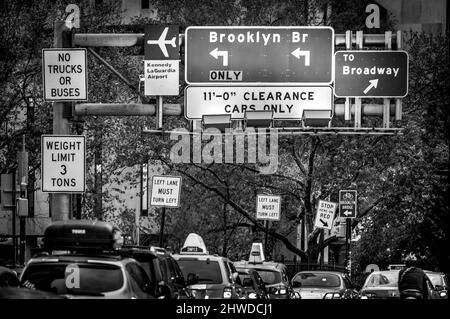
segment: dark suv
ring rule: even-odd
[[[50,292],[70,298],[154,299],[151,280],[141,265],[132,256],[120,250],[121,240],[120,231],[108,223],[99,221],[77,220],[69,220],[56,222],[47,227],[44,233],[44,251],[37,256],[30,259],[21,274],[20,279],[22,285],[28,288]]]
[[[123,247],[121,251],[128,251],[128,253],[142,265],[153,284],[152,288],[154,292],[154,295],[161,299],[184,299],[192,297],[188,289],[186,289],[187,285],[179,266],[175,259],[165,249],[157,247],[137,246],[128,245]]]

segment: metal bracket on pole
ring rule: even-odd
[[[110,64],[97,53],[93,48],[89,47],[86,49],[97,59],[105,66],[115,75],[124,83],[134,92],[139,96],[142,101],[145,101],[146,99],[145,95],[142,94],[139,89],[136,89],[135,86]]]
[[[402,118],[402,101],[399,97],[398,99],[397,97],[396,102],[395,117],[395,121],[400,121]],[[398,30],[400,31],[397,31],[397,35],[396,39],[397,43],[397,50],[400,50],[402,46],[402,31]]]
[[[351,98],[347,97],[348,98],[345,98],[344,117],[345,121],[350,121],[351,119]],[[346,31],[345,38],[346,48],[347,50],[351,50],[352,46],[352,31]]]
[[[362,99],[360,98],[355,98],[355,102],[354,127],[356,128],[360,128],[361,126],[361,109]],[[363,31],[357,31],[356,34],[356,45],[358,49],[362,50],[363,48]]]
[[[158,96],[157,99],[156,103],[157,121],[157,125],[156,129],[161,130],[162,130],[163,126],[163,96]]]

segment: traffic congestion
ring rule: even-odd
[[[283,263],[266,260],[262,243],[253,243],[249,250],[248,259],[232,261],[229,258],[209,253],[202,237],[194,233],[189,233],[179,253],[172,253],[162,247],[125,245],[121,232],[112,224],[101,221],[79,220],[53,222],[45,231],[42,249],[30,259],[20,273],[5,267],[0,267],[0,298],[5,299],[79,299],[216,299],[373,299],[400,298],[399,285],[399,274],[406,265],[398,265],[391,270],[370,271],[362,287],[358,289],[346,273],[335,271],[315,270],[299,272],[289,279]],[[445,274],[426,270],[428,299],[448,299],[448,281]]]

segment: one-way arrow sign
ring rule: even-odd
[[[315,221],[315,227],[320,228],[329,229],[331,230],[335,213],[337,207],[337,203],[321,200],[318,201],[316,216]]]

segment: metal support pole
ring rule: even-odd
[[[52,193],[50,202],[52,215],[52,221],[64,220],[68,220],[70,215],[70,195],[66,193]],[[70,135],[70,128],[68,119],[63,116],[63,110],[66,105],[71,107],[70,103],[60,102],[53,102],[53,135]],[[54,28],[54,48],[59,48],[70,47],[72,46],[68,37],[64,37],[64,31],[69,31],[64,21],[55,21]]]
[[[135,86],[110,64],[104,59],[92,48],[88,47],[87,50],[96,58],[106,67],[124,83],[134,92],[140,97],[142,101],[146,101],[146,97],[141,93],[139,89],[137,91]]]
[[[163,247],[163,243],[164,229],[165,219],[166,207],[162,207],[161,223],[160,228],[160,239],[159,246],[162,247]]]
[[[19,227],[19,240],[20,244],[19,251],[20,252],[19,257],[19,263],[20,265],[24,265],[25,261],[26,238],[26,217],[22,216],[19,217],[20,222]]]
[[[352,219],[350,218],[346,218],[346,250],[345,257],[346,255],[345,266],[345,271],[348,272],[349,275],[351,272],[349,268],[351,262],[350,261],[350,257],[351,253],[350,249],[351,231],[351,223]]]
[[[384,98],[383,113],[383,127],[385,128],[389,128],[390,124],[390,99],[388,98]],[[385,34],[385,49],[388,50],[392,50],[392,32],[390,31],[386,31]]]
[[[12,230],[13,250],[13,268],[15,268],[17,263],[17,251],[16,230],[16,216],[18,208],[17,209],[16,190],[16,172],[14,169],[12,172],[12,187],[11,185],[12,191],[12,204],[14,205],[12,211]]]
[[[268,236],[269,222],[267,219],[265,222],[265,242],[264,246],[265,254],[266,258],[268,258],[268,247],[267,249],[268,241]]]
[[[344,117],[345,121],[350,121],[351,119],[351,98],[347,97],[345,98],[344,111]],[[352,46],[352,31],[346,31],[345,38],[346,42],[346,48],[347,50],[351,50]]]
[[[362,99],[360,98],[355,98],[355,102],[354,127],[358,128],[361,127],[361,109]],[[363,31],[357,31],[356,34],[356,45],[358,49],[362,50],[363,48]]]
[[[324,248],[321,246],[323,246],[324,238],[324,234],[325,230],[322,228],[320,231],[319,245],[320,249],[320,256],[319,263],[321,271],[323,269],[324,257]]]
[[[400,121],[402,118],[402,99],[398,98],[397,97],[396,102],[395,117],[395,121]],[[398,30],[400,31],[397,31],[397,35],[396,39],[397,43],[397,50],[400,50],[402,46],[402,31]]]
[[[161,130],[162,130],[163,126],[163,96],[158,96],[157,99],[156,103],[157,107],[156,109],[157,115],[157,125],[156,129]]]
[[[18,168],[19,166],[18,175],[18,181],[20,188],[20,199],[27,199],[28,173],[28,154],[26,151],[25,144],[26,140],[25,138],[25,133],[22,137],[22,152],[19,152],[18,161]],[[19,264],[24,266],[25,260],[26,238],[26,217],[20,214],[19,219],[20,220],[19,227]],[[16,200],[16,212],[18,206]],[[26,211],[28,214],[28,206]]]

